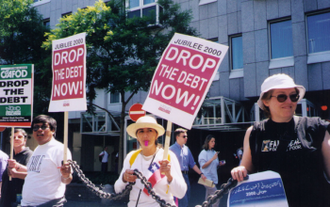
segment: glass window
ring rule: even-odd
[[[293,50],[292,31],[292,27],[291,20],[285,20],[287,21],[275,22],[270,24],[271,52],[271,57],[272,59],[285,57],[292,56],[293,56]]]
[[[120,98],[119,93],[120,92],[115,92],[117,93],[110,93],[110,103],[120,103],[119,96]]]
[[[147,4],[153,3],[156,1],[154,0],[143,0],[145,6]]]
[[[317,14],[315,15],[311,15],[307,17],[308,38],[308,45],[309,53],[313,53],[325,51],[329,51],[330,49],[330,12],[326,12],[328,13]]]
[[[242,36],[231,37],[231,55],[232,69],[239,69],[243,68],[243,55],[242,40]]]
[[[139,0],[129,0],[129,8],[132,8],[140,6],[139,4]]]
[[[62,18],[72,15],[72,12],[68,12],[63,14],[62,13]]]
[[[47,26],[45,27],[50,28],[50,19],[45,19],[43,22],[44,26]]]
[[[157,23],[158,13],[161,12],[161,8],[156,4],[155,0],[129,0],[126,5],[127,5],[130,10],[129,9],[127,16],[129,17],[127,18],[140,17],[147,16],[152,17],[153,21],[149,23],[152,24],[153,24]]]

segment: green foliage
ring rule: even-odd
[[[196,31],[188,26],[191,19],[191,12],[180,12],[178,5],[169,0],[163,0],[159,1],[160,5],[164,8],[160,18],[161,25],[154,27],[150,26],[151,19],[149,17],[139,18],[126,18],[125,8],[113,1],[109,3],[110,7],[106,6],[101,0],[98,0],[94,6],[81,9],[71,15],[61,18],[60,23],[51,32],[46,34],[47,39],[42,46],[49,51],[53,40],[62,38],[83,32],[87,33],[86,41],[87,47],[87,66],[88,70],[87,83],[89,90],[87,95],[90,101],[95,98],[95,88],[107,88],[110,93],[119,92],[123,97],[127,91],[134,94],[141,90],[148,90],[154,70],[164,49],[175,32],[195,35]],[[130,100],[123,99],[125,105]]]
[[[49,96],[51,88],[46,87],[51,81],[51,73],[49,63],[50,52],[46,53],[41,47],[42,43],[45,39],[44,35],[49,29],[44,26],[42,17],[34,7],[30,7],[34,0],[1,0],[0,15],[0,54],[1,64],[34,64],[35,75],[34,88],[35,93],[34,96],[34,113],[44,113],[48,108]]]
[[[63,17],[53,30],[46,34],[47,40],[43,43],[43,47],[47,50],[51,50],[52,40],[63,38],[69,36],[83,32],[86,32],[87,55],[87,79],[86,83],[88,87],[87,96],[90,102],[89,107],[91,113],[94,108],[92,101],[96,98],[95,88],[105,88],[110,93],[120,92],[122,107],[120,122],[119,165],[122,165],[122,141],[126,106],[135,93],[141,90],[148,90],[154,71],[165,48],[175,32],[192,35],[196,35],[196,30],[190,27],[189,24],[192,17],[190,11],[180,11],[180,7],[171,0],[162,0],[158,2],[164,10],[160,17],[160,24],[151,24],[154,20],[155,15],[143,17],[127,18],[126,11],[122,4],[112,1],[106,5],[100,0],[93,6],[81,9],[69,16]],[[128,94],[128,98],[124,96]]]

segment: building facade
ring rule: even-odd
[[[307,91],[304,100],[300,103],[296,113],[303,116],[312,116],[317,115],[329,120],[330,89],[330,0],[325,0],[174,0],[181,5],[182,10],[191,10],[193,17],[191,25],[196,28],[203,38],[229,46],[228,52],[221,65],[210,89],[208,95],[189,135],[188,144],[197,160],[200,148],[208,132],[214,134],[217,138],[217,148],[224,151],[222,159],[233,160],[233,153],[241,146],[245,130],[254,121],[263,117],[255,104],[260,93],[260,86],[265,78],[275,73],[285,73],[291,76],[297,84],[303,85]],[[111,120],[107,115],[106,111],[98,110],[97,116],[92,116],[82,112],[70,112],[70,137],[72,145],[73,158],[79,162],[84,170],[90,171],[99,170],[97,156],[104,145],[109,146],[111,164],[108,170],[116,170],[116,154],[118,150],[118,143],[119,129],[115,120]],[[94,5],[95,0],[35,0],[34,5],[43,16],[45,21],[51,28],[55,28],[61,17],[74,12],[79,8]],[[118,94],[109,94],[99,89],[95,103],[118,116],[121,108]],[[151,10],[160,11],[154,0],[130,0],[125,3],[129,11],[128,16],[144,15]],[[143,103],[148,92],[139,92],[131,101],[126,110],[134,103]],[[125,140],[125,152],[137,147],[135,140],[128,137]],[[128,116],[127,124],[131,123]],[[88,163],[94,163],[93,167]]]

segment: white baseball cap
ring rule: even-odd
[[[277,74],[270,76],[264,80],[264,81],[261,86],[261,93],[257,102],[259,106],[262,110],[265,110],[265,107],[261,99],[265,93],[271,90],[276,89],[280,89],[297,88],[299,92],[299,97],[298,102],[304,97],[306,89],[301,85],[296,85],[291,77],[286,74]]]

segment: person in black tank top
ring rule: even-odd
[[[242,161],[240,166],[234,168],[231,172],[233,179],[240,181],[250,173],[259,172],[269,170],[277,172],[281,175],[289,205],[291,207],[319,207],[330,206],[330,137],[329,133],[330,129],[330,123],[323,120],[317,117],[302,117],[294,116],[297,104],[303,97],[305,93],[305,88],[300,85],[296,85],[290,76],[283,74],[277,74],[266,78],[261,87],[261,93],[258,102],[259,107],[264,111],[267,119],[256,123],[247,130],[244,139],[244,148]]]

